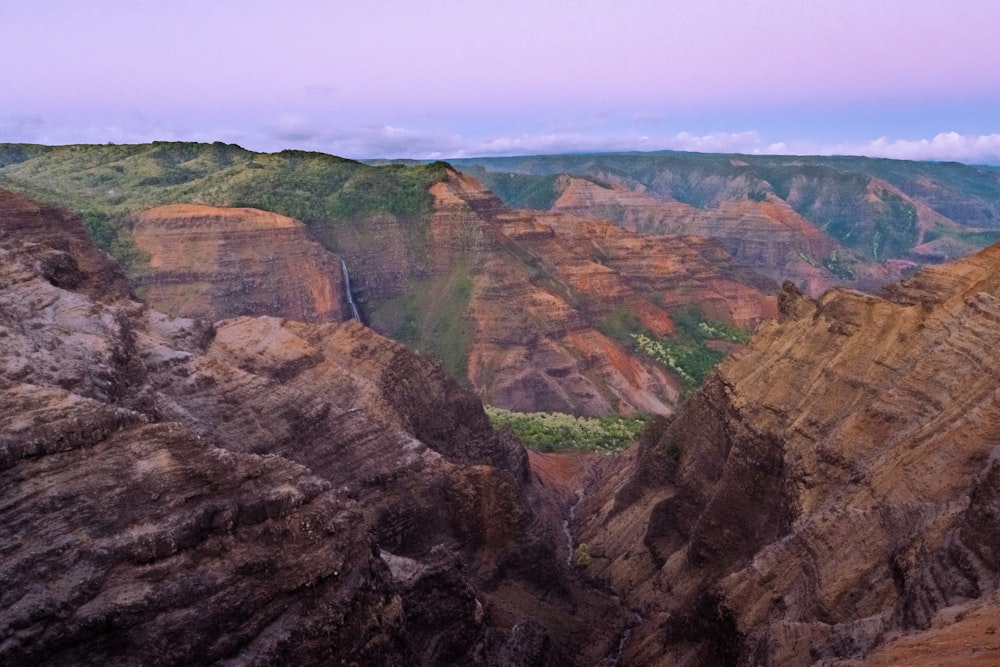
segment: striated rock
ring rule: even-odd
[[[1000,476],[994,432],[1000,419],[995,396],[1000,369],[993,353],[1000,310],[1000,245],[968,259],[921,272],[882,298],[844,289],[833,290],[811,303],[786,287],[782,321],[760,327],[748,349],[725,362],[661,433],[644,438],[635,457],[610,473],[579,516],[594,562],[590,570],[641,610],[647,622],[633,634],[624,656],[632,664],[807,664],[847,660],[854,664],[907,658],[939,636],[942,651],[977,626],[960,622],[994,607],[1000,568],[994,530],[1000,511]]]
[[[711,207],[701,208],[669,199],[658,198],[646,192],[633,191],[618,181],[606,187],[582,178],[564,177],[560,196],[552,209],[593,218],[613,220],[627,229],[650,234],[680,234],[718,239],[738,263],[752,268],[777,281],[791,280],[814,296],[837,284],[865,287],[877,287],[900,275],[889,272],[889,268],[866,262],[798,213],[786,202],[772,195],[759,194],[752,198],[722,201]],[[838,274],[832,273],[823,263],[832,259],[846,268]],[[926,209],[927,227],[937,223],[941,217]]]
[[[329,491],[331,485],[285,459],[233,453],[211,446],[177,423],[147,424],[140,414],[124,412],[62,391],[6,382],[0,390],[4,419],[2,487],[7,542],[1,560],[0,657],[5,664],[204,664],[229,660],[259,664],[327,664],[331,661],[406,662],[410,655],[400,641],[403,620],[400,600],[390,586],[387,569],[375,556],[359,506]]]
[[[599,330],[609,321],[627,312],[642,328],[663,336],[674,330],[666,309],[697,302],[711,317],[748,327],[775,313],[775,300],[761,292],[772,287],[765,278],[743,269],[726,267],[731,258],[721,245],[705,239],[673,237],[655,238],[628,233],[608,223],[559,214],[538,214],[501,210],[493,200],[484,205],[481,184],[455,174],[439,200],[434,219],[460,220],[465,238],[481,238],[472,271],[474,284],[467,307],[471,330],[467,374],[471,383],[488,402],[514,410],[548,410],[581,414],[642,411],[668,413],[680,392],[677,381],[649,361],[624,348],[620,343]]]
[[[148,259],[133,277],[142,298],[161,311],[175,316],[217,319],[239,315],[279,315],[307,322],[341,321],[350,317],[339,259],[329,253],[310,237],[305,225],[288,217],[255,209],[221,208],[188,204],[178,204],[159,207],[134,214],[130,221],[131,234],[138,250],[148,255]]]
[[[773,314],[775,282],[737,263],[721,244],[705,239],[650,239],[576,216],[538,215],[512,212],[481,183],[441,164],[433,174],[420,175],[431,182],[423,202],[403,192],[414,184],[400,181],[405,172],[376,174],[334,158],[291,154],[266,159],[270,167],[306,168],[302,178],[351,173],[361,179],[331,200],[296,194],[278,186],[271,205],[311,215],[309,229],[287,217],[255,209],[176,204],[134,213],[121,225],[138,257],[129,267],[140,297],[170,315],[214,320],[247,315],[268,315],[315,323],[349,319],[341,261],[311,240],[310,234],[343,257],[350,271],[352,296],[366,322],[381,333],[441,359],[448,372],[489,401],[512,409],[561,411],[588,415],[673,410],[682,384],[661,366],[631,349],[628,333],[638,327],[661,337],[674,331],[668,309],[693,304],[700,306],[713,318],[748,327]],[[119,154],[100,147],[72,147],[39,160],[81,157],[88,176],[117,182],[142,164],[181,179],[235,165],[228,162],[258,159],[240,148],[173,144],[136,149],[135,159],[108,169],[97,157]],[[175,195],[207,201],[255,200],[241,180],[217,191],[201,193],[202,183]],[[395,207],[374,205],[366,191],[378,183],[394,192]],[[162,199],[164,183],[154,177],[129,186],[161,193],[144,200]],[[247,164],[248,178],[264,173],[264,166]],[[59,181],[65,192],[79,186]]]
[[[443,180],[431,186],[432,207],[426,218],[413,219],[378,213],[359,221],[316,225],[314,231],[344,254],[366,321],[377,331],[440,358],[449,372],[475,389],[484,400],[515,410],[552,410],[582,414],[671,410],[679,393],[679,382],[657,365],[603,332],[609,319],[634,316],[638,324],[659,336],[674,329],[666,308],[698,302],[713,317],[745,327],[774,314],[773,282],[750,270],[732,265],[732,258],[720,244],[704,239],[650,240],[607,224],[576,217],[511,212],[477,180],[448,169]],[[226,309],[214,310],[213,318],[261,312],[235,298]],[[302,316],[286,308],[266,313],[302,320]],[[174,286],[183,292],[200,289],[196,281]],[[184,256],[198,255],[192,248]]]
[[[828,268],[840,283],[870,290],[885,283],[900,271],[912,272],[915,265],[956,259],[985,246],[994,236],[1000,180],[995,170],[956,163],[920,162],[841,156],[730,155],[663,151],[644,153],[573,154],[495,158],[467,158],[453,161],[456,166],[474,168],[508,200],[531,202],[534,207],[547,208],[557,202],[580,213],[591,206],[606,209],[597,215],[631,225],[655,227],[661,219],[671,225],[687,212],[692,222],[707,223],[729,238],[728,249],[737,254],[743,241],[751,258],[761,252],[782,258],[781,221],[791,211],[815,227],[801,239],[787,238],[792,245],[815,238],[817,228],[850,251],[838,247],[835,255],[803,257],[814,270],[813,280],[829,280]],[[765,236],[741,236],[739,224],[727,219],[734,213],[747,217],[747,225]],[[808,290],[814,297],[823,290],[818,284]],[[799,277],[768,274],[777,280]],[[573,193],[563,198],[568,180]],[[551,199],[536,196],[550,190]],[[807,271],[801,263],[791,269]]]
[[[79,220],[62,209],[40,203],[15,193],[0,189],[0,217],[5,221],[4,230],[8,236],[3,248],[24,258],[31,257],[27,262],[32,268],[28,275],[36,273],[55,285],[81,291],[95,298],[115,298],[129,293],[128,285],[122,272],[105,254],[94,248]]]

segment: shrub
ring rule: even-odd
[[[719,322],[708,320],[697,306],[688,306],[671,312],[678,334],[672,339],[657,339],[645,331],[629,335],[640,350],[672,371],[681,381],[687,392],[699,387],[715,366],[725,358],[725,353],[706,346],[707,341],[724,341],[738,343],[747,343],[751,333]]]

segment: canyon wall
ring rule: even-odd
[[[1000,298],[1000,247],[995,246],[962,261],[928,269],[877,296],[838,288],[813,301],[786,283],[780,319],[759,328],[747,350],[727,360],[675,417],[646,434],[636,454],[608,472],[579,521],[594,558],[593,573],[625,595],[646,620],[626,652],[632,664],[860,664],[920,653],[940,637],[981,635],[956,656],[983,661],[995,658],[1000,645],[978,620],[997,612],[998,561],[995,546],[995,521],[1000,501],[995,430],[999,422],[996,346]]]

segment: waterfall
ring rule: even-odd
[[[577,496],[575,501],[569,509],[568,517],[562,522],[562,526],[567,545],[567,553],[566,562],[568,566],[573,567],[574,545],[574,541],[571,528],[571,523],[575,517],[576,512],[578,505],[584,500],[584,489],[581,487],[577,492]]]
[[[352,319],[361,321],[359,311],[353,298],[349,274],[347,266],[344,260],[341,258],[341,265],[345,288],[346,296],[351,309]]]

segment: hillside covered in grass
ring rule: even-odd
[[[163,204],[192,203],[229,207],[250,207],[276,212],[302,221],[315,230],[318,239],[328,241],[334,237],[329,228],[340,222],[382,215],[416,220],[428,212],[432,201],[427,188],[444,177],[446,164],[436,163],[412,166],[390,165],[376,167],[321,153],[287,151],[271,154],[256,153],[231,144],[208,144],[167,142],[138,145],[77,145],[56,147],[8,144],[0,146],[0,186],[81,213],[94,241],[126,264],[136,260],[130,239],[121,233],[131,213]]]

